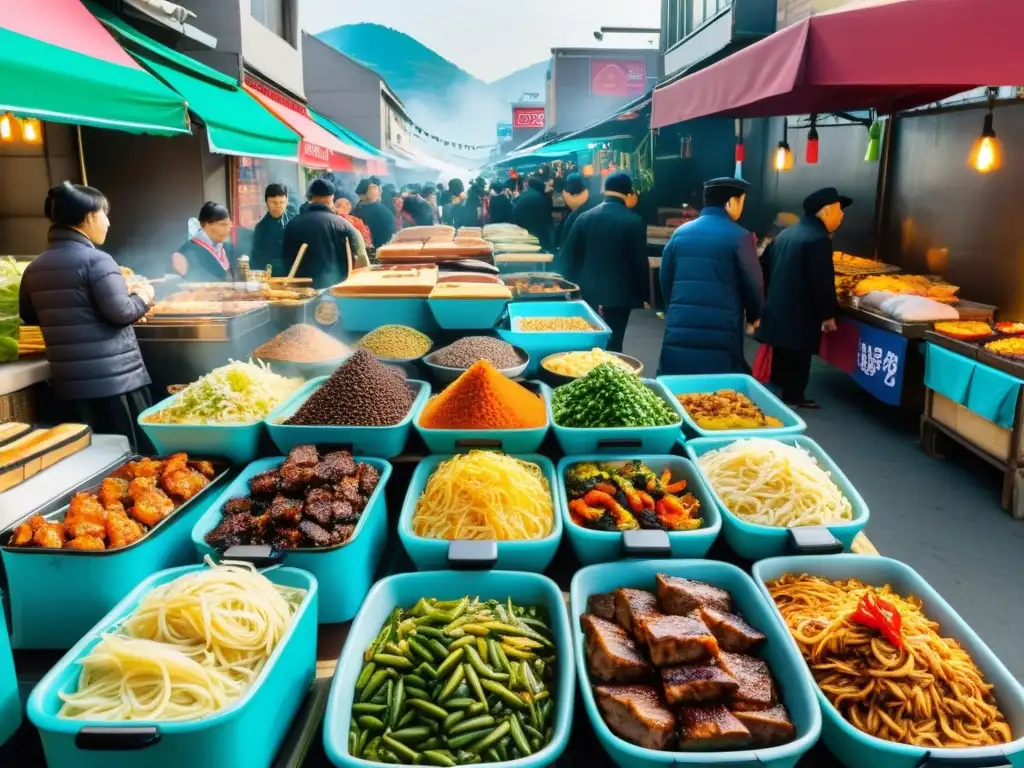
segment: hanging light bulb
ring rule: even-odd
[[[869,128],[869,139],[864,160],[867,162],[878,162],[880,157],[881,127],[881,122],[875,119]]]
[[[819,138],[816,126],[817,114],[811,114],[811,126],[808,134],[805,159],[808,164],[817,164],[819,157]]]
[[[993,104],[994,98],[990,93],[990,100],[989,109],[984,119],[982,133],[972,146],[969,156],[969,164],[975,171],[985,174],[998,170],[1001,166],[1003,157],[1002,147],[993,129]]]
[[[788,121],[784,123],[783,139],[778,144],[774,154],[773,165],[774,169],[778,172],[785,172],[791,170],[794,165],[794,157],[788,142]]]
[[[39,143],[42,139],[42,133],[40,121],[33,118],[29,118],[21,121],[23,138],[26,143]]]
[[[13,140],[13,119],[9,112],[0,116],[0,141],[9,142]]]

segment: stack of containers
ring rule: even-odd
[[[429,335],[436,332],[437,328],[426,299],[437,284],[438,270],[436,266],[417,265],[413,266],[393,265],[353,271],[346,280],[330,288],[330,292],[337,302],[342,326],[346,332],[369,332],[384,324],[406,325]],[[400,244],[384,248],[421,248],[419,244],[414,245]]]
[[[526,351],[531,358],[525,374],[531,376],[538,372],[541,360],[548,355],[559,352],[589,350],[595,348],[606,349],[611,336],[611,329],[595,311],[584,301],[519,301],[508,304],[509,328],[499,327],[495,330],[501,339]],[[543,332],[525,332],[518,329],[520,319],[526,317],[544,317],[581,318],[597,330],[591,331]]]

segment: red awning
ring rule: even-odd
[[[337,171],[353,171],[354,167],[351,149],[308,116],[298,103],[291,105],[285,104],[283,98],[275,98],[259,89],[258,90],[247,76],[244,87],[270,111],[302,137],[299,149],[299,164],[307,167]]]
[[[844,9],[817,15],[784,29],[712,65],[653,92],[652,127],[661,127],[705,116],[760,117],[875,109],[884,114],[924,105],[979,86],[1024,84],[1024,57],[1019,54],[1020,34],[1024,26],[1024,3],[1019,0],[866,0]]]

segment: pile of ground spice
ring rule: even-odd
[[[398,424],[409,414],[415,395],[399,372],[379,362],[366,350],[359,350],[340,366],[322,386],[316,390],[286,423],[290,425],[319,426],[392,426]]]
[[[441,393],[428,401],[420,417],[420,426],[430,429],[461,429],[470,430],[539,428],[548,423],[543,399],[519,384],[505,377],[487,361],[482,360],[475,363]]]
[[[352,350],[345,344],[312,325],[306,324],[297,324],[289,328],[254,350],[253,356],[263,360],[273,360],[301,363],[317,363],[344,359],[352,354]]]
[[[486,360],[499,369],[515,368],[524,364],[526,360],[522,358],[513,346],[497,338],[482,336],[466,336],[439,350],[428,358],[429,362],[441,366],[466,370],[478,360]]]

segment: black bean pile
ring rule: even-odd
[[[414,398],[414,393],[398,371],[379,362],[366,350],[359,350],[335,371],[321,387],[315,391],[286,423],[290,425],[319,426],[390,426],[398,424],[409,414]]]
[[[459,369],[467,369],[480,360],[486,360],[499,370],[519,366],[527,362],[516,351],[513,346],[497,338],[482,336],[469,336],[460,339],[434,353],[428,360],[436,365]]]

